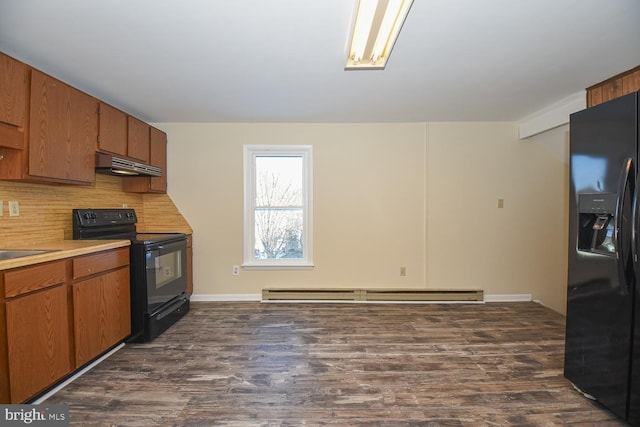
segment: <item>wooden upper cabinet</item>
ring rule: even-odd
[[[617,98],[623,95],[624,93],[622,89],[622,79],[621,78],[613,80],[607,82],[602,85],[602,102],[606,102],[613,99]]]
[[[39,71],[34,69],[31,76],[31,83],[28,174],[37,177],[41,177],[63,182],[89,184],[95,182],[95,150],[98,133],[98,101],[90,96]]]
[[[627,74],[622,77],[622,89],[624,93],[631,93],[640,90],[640,66],[637,71],[633,73]]]
[[[600,86],[596,86],[589,89],[587,89],[587,107],[589,107],[597,105],[602,103],[603,102],[602,91],[602,87]]]
[[[99,127],[98,150],[125,156],[127,155],[127,140],[128,136],[127,127],[127,115],[123,112],[107,104],[100,102],[99,107]]]
[[[28,88],[28,73],[26,65],[6,55],[0,53],[0,146],[21,149],[24,147],[24,133],[22,128],[25,124],[27,92]]]
[[[150,191],[157,192],[166,193],[167,187],[166,171],[167,167],[167,134],[153,127],[152,126],[150,136],[150,165],[162,168],[162,177],[150,177]]]
[[[586,89],[587,107],[591,107],[630,93],[640,90],[640,66],[617,75]]]
[[[158,177],[132,177],[123,179],[123,191],[127,192],[142,193],[166,193],[167,187],[167,178],[166,174],[167,164],[167,137],[166,133],[153,127],[150,127],[150,165],[162,168],[162,176]]]
[[[26,65],[6,55],[0,53],[0,122],[12,125],[18,127],[22,127],[25,122],[26,103],[27,79],[27,69]]]
[[[150,126],[144,122],[131,116],[128,116],[128,156],[145,164],[149,164],[150,156]]]

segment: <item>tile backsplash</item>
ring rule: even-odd
[[[145,199],[149,206],[148,210],[153,214],[154,206],[161,205],[164,212],[173,212],[171,224],[162,224],[161,220],[159,226],[169,229],[179,227],[180,229],[159,231],[190,231],[189,227],[167,195],[147,195],[123,192],[121,188],[122,178],[97,173],[95,185],[89,186],[47,185],[5,181],[0,181],[0,198],[3,210],[0,219],[0,247],[27,248],[31,245],[47,240],[72,239],[71,211],[75,208],[119,208],[125,205],[136,210],[140,230],[145,228]],[[19,205],[19,216],[9,216],[8,201],[17,201]],[[159,221],[150,218],[151,224]]]

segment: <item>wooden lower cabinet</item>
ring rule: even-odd
[[[116,250],[108,251],[74,258],[73,265],[73,326],[75,345],[75,367],[80,367],[130,335],[131,331],[130,285],[129,252],[128,247]]]
[[[11,403],[20,403],[40,392],[63,377],[71,371],[69,324],[67,305],[67,293],[65,284],[57,286],[16,298],[6,302],[6,318],[10,387]]]
[[[129,248],[125,247],[76,257],[0,271],[0,404],[27,402],[94,358],[128,337],[131,329],[130,304]]]
[[[76,367],[80,367],[130,335],[131,328],[130,307],[129,268],[126,267],[73,284],[73,291],[75,354]]]

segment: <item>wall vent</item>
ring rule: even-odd
[[[483,291],[475,289],[469,290],[457,290],[435,289],[424,290],[408,289],[326,289],[268,288],[262,290],[262,301],[290,301],[294,300],[309,301],[317,300],[326,301],[376,301],[380,302],[389,301],[399,302],[406,301],[423,301],[427,302],[448,301],[483,301]]]

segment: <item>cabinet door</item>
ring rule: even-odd
[[[640,90],[640,68],[639,68],[633,72],[626,75],[622,78],[623,90],[625,94],[631,93]]]
[[[167,137],[166,133],[150,126],[150,165],[162,168],[162,177],[134,177],[123,179],[122,189],[126,192],[143,193],[166,193],[167,185],[167,177],[166,173],[167,161]]]
[[[109,321],[104,330],[104,334],[105,340],[104,344],[106,349],[127,338],[131,333],[131,314],[130,291],[130,271],[128,267],[107,274],[103,281],[104,285],[104,299]]]
[[[98,129],[97,100],[37,70],[32,70],[31,89],[31,103],[29,143],[29,174],[33,176],[49,178],[70,182],[89,184],[95,182],[95,150]]]
[[[18,127],[22,127],[24,123],[26,103],[26,82],[27,70],[26,65],[12,58],[0,53],[0,122],[12,125]]]
[[[114,108],[107,104],[100,102],[99,113],[99,135],[98,146],[99,150],[125,156],[127,155],[127,115],[123,112]]]
[[[145,164],[149,164],[150,135],[149,132],[150,126],[142,121],[128,115],[128,156]]]
[[[114,345],[123,340],[129,335],[131,326],[130,305],[129,267],[120,269],[73,284],[73,300],[75,352],[76,367],[80,367]]]
[[[61,285],[14,299],[6,303],[8,354],[11,397],[11,403],[20,403],[33,396],[61,378],[71,371],[69,325],[67,306],[67,295],[65,286]]]
[[[608,101],[619,97],[623,95],[622,80],[621,78],[617,78],[606,82],[602,86],[602,99],[604,103]]]
[[[5,55],[0,52],[0,146],[19,149],[24,148],[24,133],[21,128],[24,127],[26,111],[27,71],[26,65]]]
[[[155,128],[151,128],[150,139],[150,165],[162,168],[162,176],[158,177],[151,177],[149,186],[151,191],[154,192],[166,193],[167,185],[166,171],[167,165],[167,134]]]

